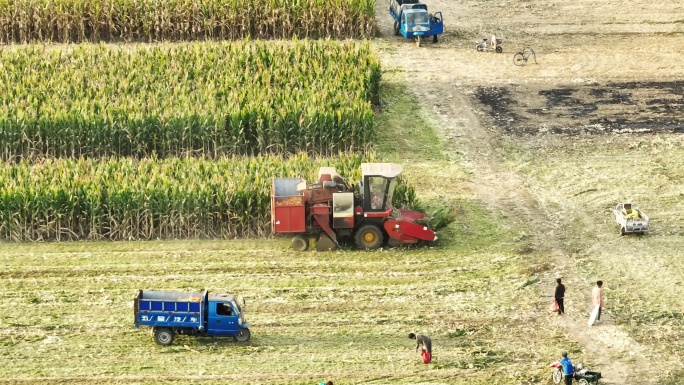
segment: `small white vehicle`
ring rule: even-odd
[[[643,234],[648,232],[649,228],[649,217],[644,212],[640,210],[638,206],[631,203],[618,203],[613,211],[615,220],[620,229],[620,234],[624,236],[625,234],[632,233]]]

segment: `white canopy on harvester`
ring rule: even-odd
[[[381,176],[391,178],[398,176],[402,171],[402,166],[394,163],[362,163],[361,166],[362,173],[362,177],[369,176]]]

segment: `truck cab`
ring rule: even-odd
[[[441,12],[436,12],[434,15],[428,12],[427,5],[417,0],[390,0],[390,13],[394,20],[394,30],[396,36],[402,35],[406,38],[413,38],[416,42],[417,46],[420,47],[423,39],[432,36],[434,44],[438,41],[437,35],[444,33],[443,17]]]
[[[233,295],[212,293],[208,295],[207,334],[215,336],[235,336],[239,331],[244,321],[242,311]]]

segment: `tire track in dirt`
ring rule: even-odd
[[[493,79],[485,76],[480,80],[471,72],[464,74],[464,70],[473,64],[463,63],[463,58],[467,56],[446,38],[438,46],[428,45],[419,49],[409,42],[392,36],[392,24],[384,3],[375,6],[380,32],[377,41],[385,70],[398,70],[404,73],[405,85],[414,96],[429,124],[438,129],[452,158],[459,159],[470,175],[468,188],[492,210],[502,214],[511,225],[526,229],[533,249],[541,255],[548,255],[552,266],[562,266],[568,277],[577,277],[577,272],[565,263],[568,253],[565,246],[556,236],[562,223],[528,191],[522,178],[504,165],[503,157],[496,152],[501,146],[501,140],[488,113],[477,108],[471,103],[476,86],[493,84]],[[561,326],[570,339],[579,343],[588,355],[594,357],[594,369],[602,371],[605,378],[600,382],[608,384],[637,383],[646,384],[654,383],[658,370],[647,360],[648,350],[607,319],[596,327],[588,328],[584,313],[558,319],[554,324]],[[539,288],[546,293],[553,293],[553,277],[549,273],[546,287]],[[585,286],[586,280],[576,278],[565,281],[574,287]],[[576,302],[588,302],[588,296]],[[498,56],[492,55],[493,60],[499,60]],[[473,60],[483,60],[481,56]],[[591,291],[590,285],[585,291]]]

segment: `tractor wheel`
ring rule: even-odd
[[[366,249],[375,249],[379,248],[383,245],[384,241],[384,235],[379,227],[371,224],[363,225],[356,233],[355,238],[356,243],[359,248]]]
[[[174,339],[174,334],[172,330],[168,328],[159,328],[155,330],[154,339],[157,344],[165,346],[171,345]]]
[[[484,51],[484,47],[480,44],[479,43],[476,47],[476,49],[478,52],[482,52]]]
[[[555,368],[552,373],[552,382],[557,385],[560,384],[563,379],[564,375],[562,370],[559,368]]]
[[[579,382],[580,385],[589,385],[589,382],[585,379],[580,379]]]
[[[417,47],[421,47],[422,41],[422,36],[419,35],[415,37],[416,41],[416,43]]]
[[[292,238],[292,247],[295,251],[299,252],[303,252],[308,250],[309,246],[309,242],[307,238],[301,235],[297,235]]]
[[[241,328],[236,336],[234,337],[236,341],[241,342],[245,342],[249,340],[251,335],[249,329],[245,328]]]
[[[395,20],[394,25],[394,35],[396,36],[400,36],[400,30],[397,22]]]
[[[501,46],[497,46],[495,49],[495,52],[498,53],[502,53],[503,51],[502,47]]]

